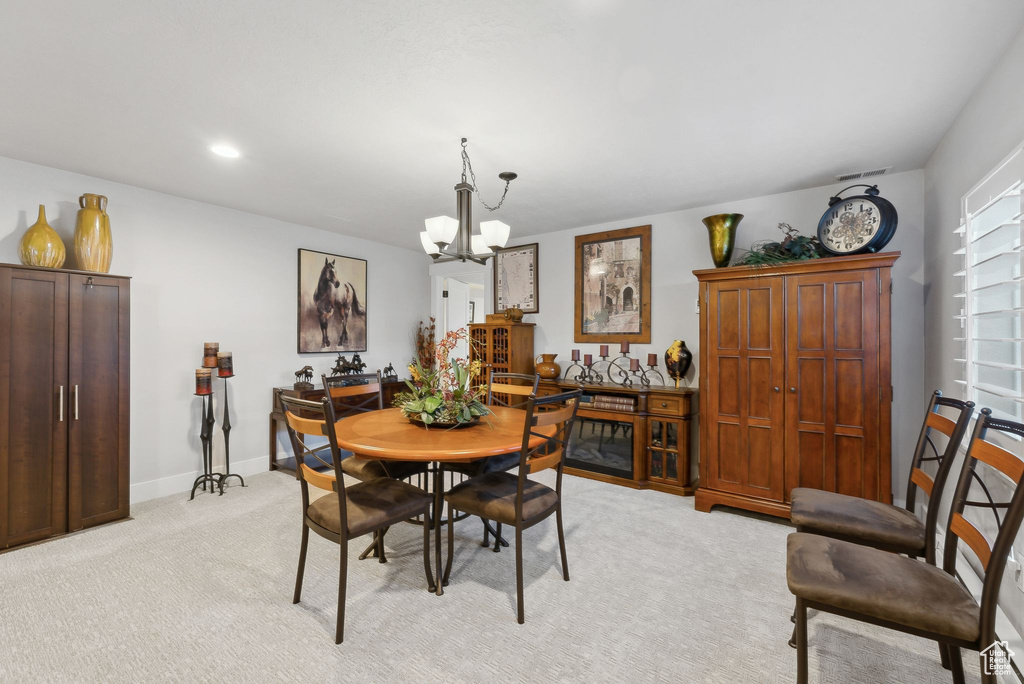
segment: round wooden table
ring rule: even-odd
[[[355,457],[376,460],[395,460],[433,462],[439,465],[434,469],[433,487],[435,496],[433,519],[435,542],[436,594],[442,596],[441,567],[441,517],[444,490],[441,464],[448,462],[464,462],[517,452],[522,449],[526,410],[491,405],[491,415],[485,417],[476,425],[456,429],[426,428],[412,423],[396,408],[368,412],[347,417],[338,421],[335,426],[337,441],[341,448],[352,452]],[[556,427],[548,426],[535,430],[538,434],[530,439],[530,449],[542,445],[546,435],[553,435]]]

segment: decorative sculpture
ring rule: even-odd
[[[307,365],[295,372],[296,381],[292,387],[296,390],[311,390],[315,388],[312,383],[313,373],[313,368]]]
[[[383,369],[382,374],[382,378],[386,381],[398,381],[398,375],[393,365],[393,363],[389,363],[387,367]]]

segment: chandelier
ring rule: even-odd
[[[490,206],[481,198],[467,150],[468,139],[461,138],[463,167],[461,181],[455,186],[457,206],[457,219],[446,215],[425,219],[425,231],[420,232],[421,243],[425,252],[437,263],[456,261],[472,261],[479,264],[485,264],[495,251],[506,245],[510,232],[510,226],[498,220],[481,221],[479,234],[473,234],[472,217],[472,193],[476,192],[481,204],[491,213],[501,207],[506,197],[510,182],[518,177],[515,172],[501,172],[498,177],[505,182],[504,192],[496,206]]]

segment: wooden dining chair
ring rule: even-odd
[[[942,493],[974,411],[974,402],[943,397],[937,389],[930,398],[910,469],[905,507],[811,488],[796,488],[792,490],[790,519],[799,532],[806,532],[847,541],[913,557],[924,557],[928,563],[935,565],[935,537]],[[929,499],[924,521],[916,516],[917,492],[919,488]],[[922,469],[931,463],[937,464],[934,479]],[[946,443],[941,452],[934,442],[941,439],[934,433],[943,435]],[[953,411],[953,420],[938,412],[943,406]],[[788,643],[796,647],[795,630]]]
[[[511,408],[524,408],[530,397],[535,395],[539,382],[539,375],[492,372],[488,380],[487,406],[503,406]],[[446,470],[472,477],[485,473],[511,469],[519,464],[519,453],[513,453],[507,455],[495,456],[466,463],[450,463],[445,466]],[[496,529],[491,526],[491,521],[482,518],[484,531],[481,545],[486,548],[489,544],[490,535],[494,536],[493,552],[498,553],[502,546],[508,547],[508,543],[501,535],[501,522],[496,522]]]
[[[954,683],[961,684],[964,679],[960,648],[981,652],[996,643],[995,622],[998,595],[1007,559],[1024,517],[1024,460],[988,440],[995,432],[1024,437],[1024,424],[991,418],[991,410],[985,408],[977,420],[953,498],[945,534],[942,568],[908,557],[838,539],[802,532],[790,533],[787,542],[787,582],[796,599],[798,682],[802,684],[808,681],[807,608],[811,608],[937,641],[950,667]],[[955,576],[960,540],[976,555],[984,574],[980,605]],[[997,531],[993,544],[963,515],[967,507],[991,511]],[[985,481],[988,477],[1007,478],[1013,492],[1008,501],[996,501]],[[987,674],[983,662],[982,677],[983,684],[996,684],[995,675]],[[970,499],[972,485],[978,485],[981,492]],[[985,473],[977,472],[983,463]]]
[[[372,532],[382,542],[381,531],[398,522],[428,513],[432,500],[431,495],[409,483],[386,477],[380,477],[345,487],[341,465],[342,459],[335,432],[335,415],[331,399],[325,396],[321,402],[313,402],[279,395],[286,420],[287,429],[298,464],[303,514],[301,544],[293,600],[295,604],[300,600],[308,540],[310,530],[339,545],[341,550],[336,643],[343,642],[347,579],[348,541]],[[300,458],[310,451],[305,441],[310,437],[320,438],[326,436],[332,457],[332,472],[319,473]],[[429,588],[434,585],[429,560],[429,527],[424,524],[424,567]],[[309,484],[331,493],[310,501]]]
[[[517,474],[504,471],[485,472],[453,487],[444,497],[449,506],[449,517],[454,518],[456,512],[464,512],[515,527],[516,533],[517,619],[521,625],[524,621],[522,532],[553,514],[556,518],[560,553],[564,580],[569,581],[562,517],[562,480],[564,460],[570,448],[571,431],[580,403],[581,389],[541,398],[530,397],[527,402],[522,446],[519,457]],[[556,469],[556,485],[553,489],[526,476],[549,468]],[[448,579],[453,561],[454,525],[448,525],[448,552],[443,581]],[[549,436],[537,431],[550,425],[555,431]],[[544,442],[532,448],[529,443],[538,437],[544,437]]]

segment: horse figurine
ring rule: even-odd
[[[346,357],[339,353],[335,363],[332,369],[332,376],[339,376],[345,374],[349,362],[347,361]]]
[[[294,384],[294,389],[311,389],[312,387],[313,368],[307,365],[295,372],[296,381]]]
[[[335,266],[336,259],[329,261],[326,257],[313,298],[316,307],[322,335],[322,348],[330,347],[330,339],[328,333],[328,324],[332,315],[336,313],[340,320],[341,332],[338,342],[338,346],[344,346],[348,339],[347,323],[350,315],[365,316],[365,310],[359,302],[354,288],[350,282],[344,284],[343,293],[339,296],[335,291],[341,288],[342,284],[337,277]]]
[[[382,378],[386,380],[397,380],[398,376],[397,372],[394,368],[393,363],[389,363],[387,367],[382,371]]]
[[[365,363],[361,361],[360,355],[357,352],[353,357],[353,358],[349,366],[350,371],[355,374],[361,374],[366,367]]]

